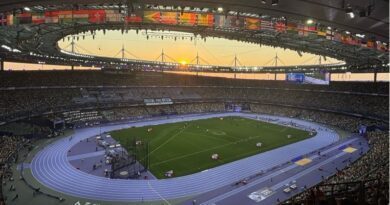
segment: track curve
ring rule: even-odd
[[[301,126],[309,127],[317,131],[317,135],[311,138],[226,164],[201,172],[176,178],[156,180],[133,180],[111,179],[92,175],[76,169],[69,163],[67,155],[68,150],[80,141],[100,133],[99,128],[95,127],[76,130],[71,141],[68,137],[56,141],[41,150],[33,159],[30,166],[33,176],[44,185],[56,191],[67,194],[79,197],[107,201],[126,201],[130,202],[141,201],[151,201],[175,199],[207,192],[235,182],[243,178],[259,173],[260,170],[265,170],[284,163],[296,157],[309,153],[338,141],[339,137],[337,133],[321,125],[311,122],[290,118],[266,115],[262,115],[238,113],[223,113],[219,114],[186,115],[173,118],[161,119],[138,122],[130,122],[126,124],[101,126],[101,132],[107,132],[133,126],[144,126],[217,117],[235,116],[248,117],[252,118],[257,116],[271,118],[276,120],[280,123],[285,122],[293,122]]]

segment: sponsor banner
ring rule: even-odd
[[[321,37],[326,38],[327,35],[326,28],[325,26],[319,26],[317,29],[317,36]]]
[[[108,10],[104,11],[106,12],[106,22],[112,22],[114,23],[119,22],[123,22],[124,18],[124,17],[121,13],[120,14],[118,10]]]
[[[344,35],[341,35],[341,42],[345,44],[347,44],[347,40],[348,36]]]
[[[106,22],[113,22],[111,23],[119,22],[123,22],[124,18],[122,14],[106,14]]]
[[[31,24],[32,22],[32,14],[30,13],[19,13],[21,14],[16,14],[16,19],[17,23],[14,24]]]
[[[232,16],[227,16],[226,23],[227,27],[232,28],[239,29],[244,28],[244,24],[245,24],[244,20],[246,20],[242,17]]]
[[[326,33],[327,32],[318,30],[317,32],[317,36],[324,37],[326,37]]]
[[[307,31],[315,33],[317,30],[317,26],[315,25],[309,25],[304,28],[307,30]]]
[[[119,10],[106,9],[108,10],[104,10],[106,15],[109,14],[120,14]]]
[[[326,39],[331,40],[335,39],[334,38],[334,32],[331,30],[327,29],[326,32]]]
[[[298,27],[298,34],[301,36],[305,36],[305,37],[309,36],[309,32],[307,31],[309,31],[307,27],[308,26],[306,26],[303,24],[299,24]]]
[[[256,18],[245,18],[245,29],[250,30],[260,30],[260,19]]]
[[[355,39],[356,45],[361,45],[361,43],[362,39],[357,37],[353,38]]]
[[[262,20],[260,21],[261,25],[261,30],[265,30],[274,31],[273,23],[270,21],[264,20]]]
[[[73,18],[74,22],[81,23],[88,23],[89,21],[89,10],[76,10],[78,11],[73,11]]]
[[[162,14],[158,11],[144,11],[144,17],[143,22],[146,23],[160,23],[161,15]]]
[[[45,17],[44,13],[36,13],[32,14],[32,23],[35,24],[41,24],[45,23]]]
[[[387,51],[388,50],[386,44],[382,42],[378,41],[376,44],[377,48],[377,50],[382,51]]]
[[[214,16],[215,20],[215,27],[219,28],[223,28],[227,27],[226,24],[226,16],[224,15],[216,15]]]
[[[91,10],[89,13],[89,20],[87,20],[91,23],[97,23],[95,24],[105,23],[106,15],[105,10]]]
[[[144,99],[145,106],[146,105],[164,105],[173,104],[173,102],[171,98],[158,98],[154,99]]]
[[[134,15],[130,16],[127,16],[124,18],[126,23],[141,23],[142,21],[142,17]]]
[[[367,47],[370,48],[375,48],[376,47],[375,43],[376,44],[374,40],[368,40],[367,43]]]
[[[277,32],[281,33],[285,33],[287,29],[287,27],[285,23],[286,22],[279,21],[274,23],[274,28]]]
[[[299,23],[279,21],[275,22],[249,17],[242,17],[234,15],[188,12],[173,12],[169,11],[165,12],[155,11],[137,11],[126,17],[117,10],[103,10],[95,9],[93,10],[80,10],[46,11],[43,13],[33,13],[25,12],[12,15],[0,15],[0,26],[31,24],[54,23],[73,23],[75,22],[83,24],[92,23],[96,24],[108,22],[118,23],[122,22],[131,23],[158,23],[170,25],[196,26],[201,26],[232,29],[261,30],[269,30],[274,32],[289,33],[297,33],[301,36],[308,36],[320,38],[324,38],[349,45],[357,45],[387,52],[388,50],[388,45],[381,42],[378,42],[374,39],[363,39],[353,36],[334,32],[323,25],[318,24],[314,25],[307,25],[304,23]]]
[[[316,27],[314,26],[308,26],[304,24],[299,24],[298,27],[298,33],[300,36],[304,36],[306,37],[312,35],[317,35]]]
[[[73,12],[70,10],[65,10],[67,11],[63,10],[65,11],[59,11],[58,13],[59,23],[62,24],[72,23],[73,19]]]
[[[161,12],[160,21],[160,23],[164,24],[173,25],[177,25],[178,23],[178,18],[177,14],[179,13],[176,12]]]
[[[357,45],[357,41],[356,40],[353,36],[349,35],[345,36],[343,36],[342,41],[344,43],[350,45]]]
[[[335,33],[334,36],[333,40],[339,42],[343,41],[342,40],[342,35],[339,33]]]
[[[59,11],[46,11],[45,14],[45,23],[59,23]]]
[[[196,25],[197,19],[197,15],[194,13],[188,12],[184,12],[181,14],[179,14],[179,24],[181,25],[188,26],[192,26]]]
[[[142,17],[143,13],[139,11],[138,12],[134,12],[130,14],[131,15],[125,17],[125,22],[130,23],[142,23],[143,18]]]
[[[362,38],[360,45],[363,47],[367,47],[367,40],[363,39]]]
[[[211,14],[197,14],[197,25],[200,26],[212,27],[214,24],[214,16]]]
[[[297,24],[293,22],[288,22],[287,25],[287,31],[288,33],[292,33],[297,34],[298,32]]]
[[[351,36],[348,40],[347,38],[347,42],[351,45],[359,45],[360,43],[358,39],[354,37]]]
[[[7,16],[5,15],[0,15],[0,26],[7,26]]]

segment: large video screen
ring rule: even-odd
[[[303,73],[287,73],[286,76],[286,81],[291,82],[299,83],[303,83],[305,79],[305,74]]]

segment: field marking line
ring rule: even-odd
[[[238,141],[242,139],[241,137],[235,137],[231,135],[226,132],[225,131],[225,135],[219,135],[211,134],[209,135],[221,136],[228,137],[235,140],[236,141]],[[207,135],[208,137],[210,136],[208,135]],[[231,142],[230,140],[229,142]]]
[[[151,165],[151,167],[155,165],[159,165],[164,163],[167,162],[172,161],[194,155],[204,152],[219,148],[220,148],[233,144],[238,143],[245,142],[249,140],[256,139],[261,137],[263,136],[250,136],[250,137],[242,139],[237,141],[231,142],[214,147],[196,152],[188,154],[162,161],[159,162]],[[242,156],[253,155],[257,153],[258,151],[259,150],[254,150],[252,151],[244,152],[240,154],[236,155],[237,156]],[[291,143],[280,146],[275,148],[267,149],[261,152],[261,153],[264,152],[291,144],[304,140],[306,139],[302,139]]]
[[[172,204],[168,201],[160,194],[152,187],[149,180],[148,181],[148,185],[151,190],[156,194],[164,201],[169,205],[170,205]]]
[[[157,150],[164,146],[165,145],[169,142],[173,140],[174,138],[180,134],[189,127],[191,126],[189,124],[188,126],[180,130],[180,131],[173,135],[166,141],[150,152],[149,151],[148,156],[147,154],[144,158],[149,156]]]
[[[172,158],[167,160],[161,161],[159,163],[151,164],[151,167],[155,165],[163,164],[163,163],[176,160],[178,159],[185,158],[189,156],[198,154],[204,152],[219,148],[223,147],[237,143],[245,141],[247,141],[247,138],[240,140],[232,142],[231,142],[217,146],[207,149],[192,153],[185,155],[180,155],[182,156]],[[253,138],[252,139],[261,137],[262,136],[258,136]]]
[[[216,139],[220,141],[222,140],[226,142],[232,142],[224,138],[220,138],[213,136],[207,135],[202,133],[188,132],[187,133],[194,135],[202,136],[206,137],[210,137]]]
[[[285,131],[290,127],[285,126],[283,129],[279,130],[279,132],[283,133]]]

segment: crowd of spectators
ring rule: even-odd
[[[369,151],[358,160],[348,166],[344,170],[339,170],[337,174],[327,179],[317,186],[308,190],[297,196],[283,203],[284,204],[310,205],[314,204],[335,205],[363,204],[366,205],[387,205],[389,201],[389,149],[389,135],[388,131],[376,131],[372,132],[367,132],[366,138],[370,147]],[[384,122],[370,120],[349,116],[332,113],[288,107],[282,107],[270,105],[251,104],[251,112],[267,114],[291,117],[303,119],[334,126],[352,132],[358,132],[358,125],[372,125],[382,127],[388,125]]]
[[[52,133],[52,131],[49,126],[44,126],[31,123],[26,121],[27,122],[11,122],[0,126],[0,133],[2,133],[6,135],[23,136],[23,137],[28,138],[46,136]]]
[[[8,116],[8,119],[16,118],[21,115],[29,116],[55,110],[61,107],[68,106],[72,104],[72,99],[80,95],[78,89],[30,89],[26,90],[14,90],[0,91],[0,116]]]
[[[368,142],[370,146],[370,150],[362,158],[345,169],[341,171],[334,177],[326,181],[326,183],[340,183],[353,181],[357,181],[369,179],[379,179],[384,181],[388,180],[389,175],[388,171],[389,159],[388,146],[389,148],[389,136],[387,132],[376,131],[378,132],[368,132],[367,135]]]
[[[361,125],[372,126],[370,125],[382,126],[386,127],[387,123],[386,122],[382,122],[375,120],[366,119],[357,117],[334,113],[328,112],[324,112],[299,108],[278,106],[274,105],[251,104],[251,111],[256,113],[260,113],[273,115],[284,116],[303,119],[305,120],[317,122],[323,124],[334,126],[347,131],[354,132],[358,132],[358,127]]]
[[[246,80],[230,79],[211,77],[191,76],[165,73],[161,72],[124,72],[82,71],[41,71],[21,72],[13,71],[0,73],[0,88],[11,87],[23,87],[58,86],[151,86],[218,86],[241,86],[285,88],[300,89],[309,89],[331,91],[344,91],[370,93],[379,93],[388,94],[389,87],[388,83],[367,83],[361,82],[357,83],[347,82],[331,82],[330,86],[314,85],[302,85],[290,84],[283,81]]]
[[[0,137],[0,148],[1,146],[0,153],[0,164],[6,164],[8,160],[14,153],[21,144],[26,141],[26,139],[21,137],[13,136],[4,136]]]
[[[276,89],[252,88],[234,88],[230,87],[222,88],[213,88],[211,87],[206,89],[198,88],[192,88],[193,92],[197,93],[204,99],[224,99],[242,101],[254,101],[263,103],[280,104],[325,109],[354,113],[358,113],[369,116],[376,116],[388,119],[388,105],[389,101],[388,96],[374,96],[350,94],[345,94],[326,92],[298,90]]]
[[[68,110],[89,107],[119,107],[128,106],[136,104],[144,104],[143,99],[154,98],[170,98],[176,103],[184,102],[215,101],[223,102],[227,101],[248,102],[255,102],[265,104],[288,105],[299,107],[318,109],[325,109],[334,111],[351,113],[385,119],[389,118],[389,100],[388,96],[375,96],[363,94],[355,94],[314,91],[279,89],[271,89],[259,87],[253,88],[231,87],[211,87],[141,87],[123,88],[119,87],[115,88],[92,88],[82,89],[78,88],[34,89],[29,89],[0,91],[0,119],[6,120],[16,118],[19,116],[29,116],[46,112]],[[173,110],[166,110],[167,114],[175,111]],[[151,113],[159,112],[150,110]]]
[[[389,135],[388,131],[374,131],[372,132],[367,132],[366,138],[370,147],[369,151],[358,160],[324,181],[319,185],[306,191],[290,200],[283,203],[284,204],[311,205],[313,204],[336,205],[362,204],[367,205],[387,205],[389,201],[388,185],[389,173]],[[352,132],[358,132],[358,125],[373,125],[381,127],[386,126],[384,122],[359,118],[332,113],[288,107],[282,107],[270,105],[251,104],[251,112],[267,114],[291,117],[303,119],[334,126]]]
[[[302,193],[284,203],[285,204],[305,204],[303,205],[315,204],[334,205],[332,204],[342,205],[346,204],[381,205],[387,205],[389,202],[389,155],[388,151],[389,143],[389,132],[377,131],[375,132],[367,132],[367,138],[371,149],[359,159],[342,170],[339,170],[337,174],[325,180],[321,184]]]
[[[0,184],[1,182],[0,191],[0,204],[5,204],[2,189],[3,183],[4,181],[12,176],[10,169],[11,165],[18,157],[17,150],[19,150],[24,144],[28,142],[25,138],[16,136],[5,136],[5,135],[0,137],[0,148],[1,146],[0,153]]]
[[[225,110],[225,106],[224,103],[184,103],[182,104],[165,105],[155,106],[139,106],[120,108],[110,109],[101,111],[102,114],[105,120],[110,121],[114,121],[131,120],[150,117],[156,116],[178,114],[189,114],[211,112],[221,112]]]
[[[111,103],[125,105],[140,103],[146,98],[159,98],[168,97],[175,101],[216,100],[254,101],[264,103],[281,104],[324,109],[362,114],[361,115],[388,118],[388,83],[354,83],[332,82],[330,86],[293,84],[282,81],[241,80],[207,77],[190,76],[156,72],[109,73],[100,71],[38,71],[34,72],[0,72],[0,121],[10,120],[22,116],[38,114],[46,112],[70,109],[76,107],[104,106]]]
[[[179,114],[196,113],[201,113],[205,112],[207,113],[218,112],[222,112],[225,110],[225,106],[224,103],[192,103],[188,104],[179,104],[175,105],[175,108]]]

